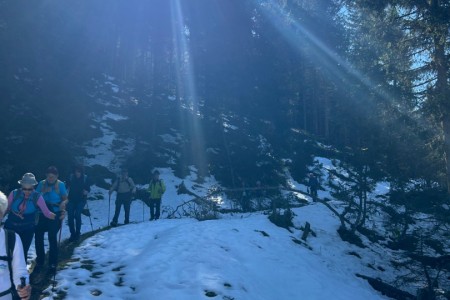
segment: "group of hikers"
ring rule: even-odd
[[[58,179],[59,175],[57,168],[53,166],[47,167],[45,179],[38,182],[33,173],[25,173],[18,182],[20,187],[10,192],[8,198],[0,191],[0,220],[7,216],[2,229],[0,226],[0,270],[9,270],[9,276],[0,276],[0,299],[29,299],[31,291],[27,262],[28,251],[34,236],[36,254],[35,265],[33,274],[43,270],[46,258],[44,239],[47,231],[49,244],[48,259],[48,272],[55,274],[58,260],[58,244],[61,238],[61,228],[67,212],[70,234],[69,242],[77,241],[80,237],[81,231],[81,216],[87,203],[87,197],[91,190],[91,183],[84,171],[83,166],[77,165],[66,183]],[[117,227],[122,205],[124,208],[124,224],[128,224],[130,220],[130,207],[137,190],[136,186],[127,169],[122,169],[121,173],[113,182],[109,191],[109,200],[114,192],[116,192],[115,211],[110,226]],[[161,200],[166,188],[164,182],[159,178],[160,174],[158,170],[154,170],[148,189],[148,196],[141,200],[150,207],[150,221],[159,219],[161,214]],[[311,173],[308,176],[308,191],[315,202],[317,198],[317,190],[320,185],[315,175]]]
[[[115,212],[112,220],[110,224],[113,227],[117,226],[121,208],[123,205],[125,215],[124,220],[124,224],[128,224],[129,222],[131,203],[136,193],[136,186],[132,178],[128,176],[128,169],[122,169],[121,173],[112,185],[109,191],[110,197],[115,190],[117,194],[115,204]],[[164,183],[160,178],[160,171],[154,170],[148,189],[149,197],[143,199],[145,204],[150,207],[150,221],[159,219],[161,210],[161,200],[166,188]]]
[[[33,173],[25,173],[18,182],[21,187],[12,191],[7,197],[0,191],[0,220],[7,216],[4,226],[0,228],[0,270],[9,270],[2,273],[10,276],[0,276],[0,299],[29,299],[31,295],[31,288],[27,266],[28,251],[34,237],[35,243],[36,257],[33,273],[41,272],[44,268],[46,257],[44,241],[46,231],[49,245],[48,258],[48,272],[55,274],[58,260],[58,244],[61,238],[61,228],[67,213],[70,234],[69,242],[77,241],[80,237],[81,231],[81,216],[87,202],[87,197],[90,192],[91,185],[82,165],[77,165],[66,183],[58,179],[59,173],[57,168],[53,166],[47,167],[45,179],[38,182]],[[125,212],[125,224],[129,223],[131,201],[136,192],[136,185],[128,175],[128,171],[123,169],[112,185],[109,191],[110,197],[114,190],[117,194],[115,211],[111,226],[117,226],[122,205]],[[150,220],[157,220],[160,216],[162,196],[166,189],[164,183],[159,177],[159,172],[154,170],[149,186],[149,197],[143,201],[150,207]]]

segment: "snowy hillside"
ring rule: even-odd
[[[201,222],[191,219],[163,220],[126,225],[103,232],[83,242],[73,255],[73,262],[57,274],[57,289],[67,292],[67,299],[209,299],[279,299],[386,299],[370,287],[367,282],[356,277],[355,273],[369,274],[371,270],[358,257],[349,254],[362,250],[341,241],[337,234],[338,222],[321,204],[313,204],[296,210],[295,224],[299,226],[308,220],[317,236],[307,239],[312,251],[294,241],[300,239],[301,231],[290,232],[271,223],[265,215],[259,213],[243,215],[225,216],[221,219]],[[371,254],[369,261],[376,263],[381,257]],[[136,216],[140,210],[136,208],[132,215]]]

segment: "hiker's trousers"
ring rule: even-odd
[[[117,197],[115,203],[115,211],[114,216],[112,221],[117,224],[120,213],[122,204],[124,206],[125,216],[124,223],[127,224],[129,223],[130,210],[132,198],[131,192],[126,192],[128,193],[117,193]]]
[[[49,250],[49,265],[57,265],[58,259],[58,240],[57,242],[58,231],[60,230],[62,222],[59,218],[59,214],[58,213],[55,220],[49,219],[41,215],[38,223],[36,227],[35,236],[36,264],[43,265],[45,262],[45,251],[44,238],[45,232],[48,232]]]
[[[82,200],[76,201],[70,200],[67,205],[68,221],[70,232],[72,236],[79,236],[81,232],[81,216],[83,209],[84,208],[86,204],[86,200]]]
[[[148,205],[150,208],[151,221],[152,220],[159,219],[160,215],[161,203],[161,198],[157,199],[149,199],[149,201]]]

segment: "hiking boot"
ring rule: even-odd
[[[116,227],[118,225],[116,221],[112,221],[110,224],[111,227]]]

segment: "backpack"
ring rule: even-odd
[[[37,202],[41,194],[35,191],[31,194],[33,195],[32,200],[35,207],[38,207]],[[17,188],[14,193],[13,202],[20,198],[20,192]]]
[[[4,229],[5,233],[5,242],[6,256],[0,256],[0,260],[2,260],[7,261],[9,270],[11,286],[9,289],[4,291],[0,293],[0,297],[2,297],[11,293],[13,299],[20,299],[20,297],[18,296],[16,288],[13,281],[13,273],[12,264],[13,254],[15,246],[16,236],[14,231],[10,230]]]
[[[46,180],[42,180],[41,183],[42,184],[41,193],[43,194],[51,191],[51,186],[47,185],[47,181]],[[61,182],[61,181],[57,179],[54,184],[55,187],[54,190],[57,195],[60,196],[60,190],[59,186]]]
[[[20,232],[25,231],[33,228],[38,222],[40,213],[40,209],[37,203],[39,198],[41,194],[35,191],[34,191],[30,197],[36,209],[33,219],[22,220],[18,220],[18,218],[15,214],[11,213],[9,214],[8,218],[5,222],[4,227],[6,229],[15,230],[13,231]],[[13,199],[12,203],[20,198],[21,195],[20,190],[14,190],[13,193]]]
[[[41,189],[40,191],[43,196],[44,194],[52,191],[52,189],[50,185],[48,185],[46,180],[42,180],[40,183],[41,185]],[[54,184],[54,191],[60,198],[60,183],[62,183],[63,182],[58,179],[57,179]],[[58,206],[60,205],[54,203],[50,203],[46,201],[46,204],[49,209],[49,210],[53,212],[53,208],[51,207]]]
[[[119,186],[121,182],[126,182],[128,186],[128,189],[131,190],[131,186],[132,186],[130,182],[131,177],[127,177],[127,179],[125,180],[122,179],[122,176],[118,176],[120,177],[117,177],[114,184],[117,183],[115,190],[117,192],[118,192]]]

